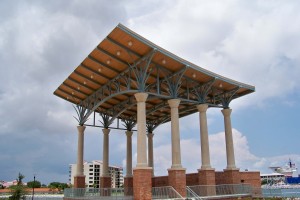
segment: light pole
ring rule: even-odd
[[[32,194],[32,200],[34,199],[34,194],[35,180],[35,173],[34,175],[33,187]]]

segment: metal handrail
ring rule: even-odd
[[[152,199],[185,199],[171,186],[167,186],[163,187],[153,187],[152,190]]]
[[[201,200],[202,198],[197,195],[193,190],[188,187],[190,186],[187,186],[186,189],[187,193],[187,197],[190,198],[197,200]]]
[[[129,199],[127,200],[133,199],[133,193],[132,188],[66,188],[64,191],[64,196],[65,198],[82,199],[105,199],[109,200],[118,199]]]
[[[204,199],[211,198],[230,197],[231,197],[252,196],[252,189],[250,185],[246,184],[227,184],[225,185],[202,185],[188,186],[187,189],[190,193],[192,195],[194,195],[194,197],[200,199],[198,198]]]

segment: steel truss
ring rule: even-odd
[[[176,98],[181,100],[183,108],[179,110],[180,116],[184,116],[196,111],[196,106],[190,106],[207,103],[211,107],[221,107],[228,108],[231,100],[238,97],[236,94],[239,88],[238,87],[230,91],[223,91],[218,88],[214,88],[213,85],[217,78],[214,78],[207,82],[200,83],[184,75],[185,72],[189,66],[185,66],[176,72],[172,72],[162,66],[152,62],[151,60],[157,50],[153,49],[148,54],[132,64],[128,64],[128,68],[106,83],[106,84],[75,106],[78,115],[77,120],[80,125],[84,125],[92,113],[96,112],[100,113],[102,119],[101,123],[103,128],[108,128],[116,118],[122,119],[126,130],[132,130],[136,122],[136,115],[127,116],[123,113],[136,105],[136,101],[133,95],[134,93],[145,92],[149,94],[149,99],[164,99],[161,104],[152,105],[150,109],[147,109],[147,116],[163,108],[168,108],[167,100]],[[161,124],[170,120],[169,114],[166,113],[161,116],[153,120],[147,120],[147,128],[152,131]],[[124,95],[127,94],[128,98],[116,105],[112,108],[107,110],[100,107],[106,101],[120,95]],[[156,79],[153,83],[147,84],[149,77]]]
[[[167,99],[180,99],[181,101],[179,112],[180,117],[185,116],[197,111],[196,105],[201,104],[207,104],[211,107],[228,108],[231,101],[239,96],[237,92],[240,88],[238,85],[230,91],[222,90],[222,88],[213,86],[218,79],[224,79],[221,77],[214,77],[210,80],[205,82],[197,81],[185,75],[185,72],[190,68],[194,69],[196,67],[185,64],[177,71],[172,71],[160,64],[153,61],[152,59],[157,52],[162,52],[154,47],[143,57],[129,48],[121,44],[109,37],[105,39],[113,44],[118,46],[126,52],[127,52],[133,62],[129,63],[103,49],[96,47],[96,50],[109,56],[118,62],[128,66],[125,70],[119,71],[89,55],[88,58],[92,61],[116,72],[118,75],[112,79],[101,73],[90,68],[82,63],[81,66],[93,73],[101,76],[107,80],[107,83],[94,92],[85,99],[81,101],[76,99],[78,103],[75,107],[77,115],[76,119],[80,125],[96,126],[95,121],[95,113],[99,113],[102,119],[100,127],[107,128],[112,128],[111,125],[116,119],[122,119],[124,128],[119,128],[119,122],[117,128],[131,131],[136,124],[137,113],[129,115],[125,113],[136,106],[136,101],[133,94],[140,92],[144,92],[149,94],[148,99],[161,99],[160,103],[156,105],[151,104],[147,102],[147,109],[146,113],[148,117],[161,110],[169,107]],[[147,129],[151,132],[161,124],[170,121],[170,116],[169,112],[160,112],[160,114],[151,118],[147,118]],[[101,105],[112,99],[122,95],[128,98],[109,109],[102,108]],[[76,71],[76,74],[98,85],[99,83]],[[87,94],[65,83],[65,86],[75,91],[83,94],[87,96]],[[94,114],[94,123],[91,125],[86,123],[93,112]],[[139,58],[134,61],[133,57]],[[168,55],[173,58],[171,54]]]

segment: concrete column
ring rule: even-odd
[[[180,102],[180,100],[178,99],[172,99],[167,101],[171,109],[171,128],[172,152],[172,164],[171,168],[182,168],[181,161],[180,139],[179,128],[179,118],[178,109]]]
[[[85,188],[85,177],[83,171],[83,164],[84,146],[84,131],[86,127],[84,126],[77,126],[78,134],[78,141],[77,158],[77,165],[76,174],[74,177],[74,188]]]
[[[133,132],[131,131],[126,131],[127,140],[127,144],[126,159],[126,177],[132,177],[132,136]]]
[[[196,106],[199,112],[200,124],[200,130],[201,148],[201,156],[202,162],[201,169],[211,169],[210,158],[209,147],[208,132],[207,123],[207,119],[206,112],[208,108],[208,105],[206,104],[201,104]]]
[[[154,169],[153,154],[153,138],[154,134],[153,133],[149,133],[147,134],[148,140],[148,166],[151,167],[152,167],[152,176],[154,176]]]
[[[77,176],[81,176],[85,175],[83,173],[83,162],[84,146],[84,131],[86,127],[84,126],[77,126],[78,132],[78,147],[77,152],[78,150],[77,155],[77,169],[76,174]]]
[[[137,168],[142,167],[140,168],[146,167],[148,166],[147,161],[146,142],[146,105],[145,103],[148,96],[148,94],[146,93],[136,93],[135,96],[137,103],[137,164],[136,166]]]
[[[227,164],[227,170],[232,170],[237,169],[235,163],[234,149],[233,142],[232,132],[231,121],[230,115],[232,110],[228,108],[229,109],[225,109],[221,110],[224,116],[225,136],[226,146]]]
[[[146,200],[152,200],[152,169],[148,165],[147,161],[146,132],[146,104],[145,104],[148,94],[146,93],[136,93],[135,96],[137,103],[137,163],[136,168],[133,169],[133,189],[134,199],[139,200],[141,199]]]
[[[104,128],[106,129],[102,129],[103,133],[103,167],[101,176],[103,177],[107,177],[110,176],[109,173],[109,137],[110,129],[108,129]]]

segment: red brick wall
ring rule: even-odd
[[[242,183],[253,185],[251,186],[259,188],[261,187],[261,183],[260,172],[248,172],[250,171],[246,172],[247,171],[243,172],[240,172],[241,182],[244,182]]]
[[[85,176],[75,176],[74,179],[74,188],[85,188]]]
[[[133,177],[124,177],[124,187],[131,188],[133,187]]]
[[[186,177],[185,170],[179,169],[181,170],[173,169],[169,169],[168,172],[169,174],[168,179],[169,185],[173,187],[182,197],[186,197]]]
[[[111,177],[100,177],[100,187],[103,188],[111,188]]]
[[[186,174],[186,185],[188,186],[199,185],[198,182],[198,175],[199,177],[198,173],[193,173],[191,174]]]
[[[152,187],[160,187],[169,186],[168,181],[168,176],[162,176],[158,177],[153,177],[152,180]]]
[[[134,169],[133,172],[133,189],[134,199],[137,200],[151,200],[152,198],[152,169]]]
[[[239,172],[239,176],[234,177],[239,180],[237,180],[232,183],[229,183],[230,179],[229,181],[228,176],[229,174],[225,172],[216,172],[216,185],[225,184],[232,184],[239,183],[237,184],[243,183],[252,185],[254,187],[259,187],[260,189],[261,185],[260,176],[260,172],[248,172],[244,171],[246,172]],[[232,182],[232,180],[230,181]]]

